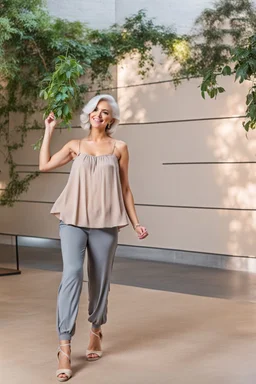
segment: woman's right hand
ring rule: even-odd
[[[45,120],[45,127],[50,133],[51,134],[54,130],[57,124],[57,122],[53,112],[51,112]]]

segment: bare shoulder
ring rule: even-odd
[[[124,141],[120,140],[116,140],[116,147],[121,154],[125,151],[127,151],[128,147],[126,143]]]
[[[69,148],[70,152],[78,153],[79,145],[79,139],[74,139],[70,140],[69,142],[67,142],[65,146],[68,148]]]
[[[79,140],[77,139],[73,139],[69,141],[64,145],[62,150],[65,150],[66,153],[67,151],[72,158],[73,159],[77,156],[79,148]]]

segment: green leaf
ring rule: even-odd
[[[74,88],[73,87],[69,87],[69,92],[70,92],[73,97],[74,95]]]
[[[55,100],[57,101],[55,102],[57,102],[61,100],[62,100],[62,94],[60,93],[58,93]]]
[[[64,101],[69,98],[68,94],[64,93],[62,93],[62,95],[61,100]]]
[[[205,92],[206,91],[207,91],[208,84],[204,81],[203,83],[202,81],[201,87],[201,91]]]
[[[41,136],[36,143],[31,145],[32,146],[34,150],[39,150],[41,147],[43,141],[43,137],[45,136]]]
[[[247,113],[250,117],[252,119],[256,119],[256,105],[251,103],[248,107],[248,113]]]
[[[243,65],[239,67],[237,67],[236,72],[235,80],[236,80],[240,77],[239,83],[241,83],[247,78],[247,74],[248,66],[246,63],[245,65]]]
[[[219,87],[217,88],[219,93],[221,93],[225,92],[225,89],[223,87]]]
[[[62,115],[62,109],[60,108],[58,108],[56,113],[57,115],[57,117],[61,117]]]
[[[230,66],[226,65],[222,70],[222,75],[225,76],[230,76],[231,74],[231,70]]]
[[[215,89],[214,88],[209,91],[208,92],[208,93],[210,97],[210,98],[214,98],[215,94]]]
[[[249,93],[246,97],[246,105],[249,105],[253,100],[253,93]]]
[[[63,112],[64,116],[67,116],[69,113],[70,112],[69,107],[66,103],[63,109]]]

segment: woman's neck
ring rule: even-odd
[[[104,132],[100,132],[90,131],[89,135],[88,135],[87,139],[92,141],[97,142],[105,141],[111,137]]]

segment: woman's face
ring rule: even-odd
[[[100,128],[104,128],[105,129],[107,125],[112,123],[113,122],[111,106],[109,105],[108,101],[104,100],[100,100],[93,112],[91,112],[90,117],[90,121],[91,127],[94,127],[100,129]]]

